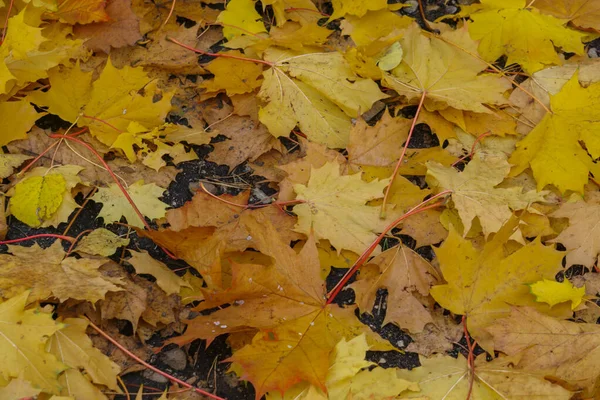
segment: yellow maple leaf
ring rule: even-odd
[[[63,302],[69,299],[86,300],[93,303],[104,298],[108,291],[120,291],[120,280],[103,276],[99,269],[108,259],[98,258],[94,259],[88,258],[76,259],[72,257],[66,257],[60,242],[56,242],[47,249],[41,249],[37,244],[29,248],[18,246],[10,246],[10,254],[0,254],[3,266],[0,276],[0,289],[3,297],[10,297],[26,289],[31,289],[29,301],[44,300],[52,296]]]
[[[477,152],[473,159],[461,173],[452,167],[445,167],[435,162],[427,162],[428,174],[432,186],[452,190],[452,200],[461,217],[465,233],[470,230],[473,220],[477,217],[486,236],[499,230],[502,225],[511,217],[512,211],[527,209],[531,203],[544,201],[545,192],[538,193],[534,191],[523,192],[522,187],[496,188],[504,179],[510,170],[510,166],[503,155],[491,153]]]
[[[510,82],[498,76],[479,74],[487,67],[485,63],[455,46],[458,46],[472,54],[477,54],[476,42],[470,39],[466,28],[441,34],[441,38],[425,36],[414,23],[406,32],[400,43],[406,51],[400,65],[384,75],[383,84],[395,90],[412,102],[419,99],[426,92],[425,106],[429,111],[444,109],[450,106],[457,109],[485,113],[491,112],[483,104],[507,104],[502,94],[512,87]]]
[[[482,337],[482,328],[494,320],[510,311],[510,304],[519,305],[531,305],[548,310],[547,306],[536,302],[526,285],[543,279],[552,279],[561,268],[561,261],[563,254],[550,247],[542,245],[539,239],[522,247],[508,256],[505,255],[504,244],[513,233],[517,221],[514,217],[490,241],[485,244],[482,250],[477,250],[469,240],[463,239],[452,227],[448,237],[436,252],[446,284],[432,287],[429,292],[441,306],[459,315],[466,315],[469,332],[487,349],[493,348],[488,338]]]
[[[537,183],[538,191],[550,183],[563,192],[570,190],[583,193],[584,186],[588,181],[588,175],[590,171],[596,176],[600,176],[600,167],[592,161],[600,157],[600,132],[595,121],[600,114],[597,106],[600,102],[600,82],[594,83],[584,88],[578,83],[578,75],[576,72],[557,95],[551,97],[551,106],[552,114],[547,113],[539,124],[517,144],[517,148],[510,157],[509,162],[514,165],[510,175],[514,177],[530,166]],[[586,149],[582,148],[580,141],[585,143]]]
[[[360,78],[354,73],[342,55],[338,53],[314,53],[295,56],[285,52],[271,50],[265,54],[265,59],[274,61],[274,67],[263,72],[264,80],[259,96],[267,104],[259,110],[259,119],[275,137],[287,136],[296,125],[312,140],[332,148],[344,148],[348,141],[348,133],[351,127],[351,118],[356,118],[360,112],[364,112],[371,108],[373,103],[387,96],[381,92],[374,81]]]
[[[486,328],[493,338],[495,350],[516,358],[515,368],[527,373],[541,373],[547,376],[551,376],[558,382],[562,381],[585,397],[593,397],[597,390],[596,384],[600,368],[600,329],[597,324],[579,323],[556,319],[540,313],[530,307],[513,307],[509,315],[504,318],[496,319],[492,325]]]
[[[15,140],[24,139],[27,137],[26,133],[30,130],[36,120],[44,114],[38,114],[32,106],[26,101],[17,101],[15,102],[0,102],[0,120],[3,121],[2,127],[2,131],[0,135],[0,146],[3,146]],[[18,119],[14,117],[18,115]]]
[[[116,184],[112,184],[107,188],[99,188],[95,195],[91,199],[104,205],[98,216],[104,218],[105,223],[119,222],[121,217],[125,217],[128,223],[133,226],[140,227],[144,227],[144,225],[127,199]],[[148,184],[144,184],[143,181],[138,181],[127,188],[128,193],[140,212],[151,220],[164,217],[166,213],[167,204],[157,199],[162,195],[165,190],[153,183]]]
[[[387,7],[387,0],[332,0],[332,5],[334,10],[330,18],[331,21],[349,14],[361,17],[365,15],[369,11],[374,11],[383,9]]]
[[[364,46],[368,48],[375,41],[381,38],[385,37],[398,30],[406,28],[413,23],[413,19],[407,16],[402,16],[388,10],[380,10],[376,11],[370,11],[361,17],[349,15],[344,18],[341,23],[342,33],[345,35],[349,35],[357,46]]]
[[[462,15],[468,15],[474,21],[469,24],[469,33],[474,40],[480,41],[478,47],[479,53],[487,62],[494,62],[502,55],[508,56],[507,65],[514,63],[520,64],[526,72],[532,73],[548,66],[562,63],[554,47],[561,47],[563,51],[584,54],[582,39],[586,34],[564,27],[565,21],[549,15],[541,14],[536,8],[525,8],[528,2],[524,0],[482,0],[480,4],[463,7]]]
[[[81,374],[80,370],[84,371],[93,382],[107,387],[114,391],[121,392],[116,381],[121,368],[99,350],[93,346],[92,340],[86,335],[87,321],[80,318],[67,318],[61,321],[65,325],[49,339],[46,346],[48,352],[55,355],[58,360],[69,367],[58,380],[64,380],[65,386],[62,394],[76,397],[85,396],[88,390],[95,390],[100,393],[98,389],[93,387],[90,381]],[[82,388],[74,383],[80,382]]]
[[[8,24],[6,37],[0,48],[0,57],[3,61],[0,65],[0,93],[5,93],[11,90],[16,84],[20,85],[43,78],[47,77],[47,70],[67,61],[71,57],[75,57],[86,54],[81,47],[83,41],[70,39],[71,28],[66,26],[45,30],[38,27],[42,23],[39,13],[26,14],[26,7],[20,13],[10,18]]]
[[[467,366],[467,360],[461,356],[455,358],[445,355],[438,354],[430,358],[419,357],[421,366],[410,370],[398,370],[397,377],[415,382],[421,390],[402,393],[397,399],[434,399],[461,400],[470,394],[470,398],[474,400],[498,400],[515,399],[523,397],[523,388],[527,388],[525,396],[529,398],[543,398],[557,400],[567,400],[571,397],[572,393],[557,384],[553,384],[545,379],[543,372],[534,373],[511,368],[516,360],[509,358],[500,358],[490,362],[485,362],[485,355],[479,356],[475,362],[475,367],[473,371]],[[470,379],[474,380],[470,388]],[[475,374],[471,379],[470,373]]]
[[[376,238],[375,233],[384,227],[387,222],[379,219],[379,208],[365,205],[369,201],[383,197],[383,191],[390,179],[375,180],[368,183],[361,180],[360,174],[341,176],[339,171],[340,167],[337,163],[329,162],[319,169],[312,168],[310,179],[307,185],[295,184],[293,189],[297,194],[297,199],[306,201],[294,207],[294,213],[299,216],[295,230],[307,235],[314,234],[316,239],[328,239],[337,250],[348,249],[360,255]]]
[[[45,351],[46,342],[50,336],[63,327],[63,325],[53,320],[52,315],[35,309],[24,310],[30,293],[26,291],[0,304],[0,371],[4,377],[22,378],[32,383],[34,387],[40,388],[45,392],[59,394],[61,387],[58,381],[58,376],[67,366],[57,360],[55,356]]]
[[[571,302],[571,308],[574,309],[582,302],[583,296],[585,296],[585,286],[577,288],[567,279],[562,282],[557,282],[553,280],[544,279],[544,280],[533,283],[529,285],[532,294],[536,296],[536,301],[546,303],[552,306],[565,302]]]
[[[27,381],[20,378],[10,380],[7,386],[0,387],[0,398],[7,399],[19,399],[28,398],[36,396],[41,392],[41,388],[34,388],[31,383]]]
[[[232,0],[227,3],[226,10],[220,13],[216,21],[224,24],[223,33],[226,39],[230,40],[236,36],[266,32],[266,30],[261,17],[255,9],[255,2],[252,0]]]
[[[156,82],[151,80],[142,68],[134,68],[126,66],[121,69],[115,68],[109,59],[98,79],[91,83],[92,72],[86,73],[80,71],[77,65],[63,73],[53,69],[50,78],[51,89],[45,93],[38,91],[31,95],[31,99],[35,104],[48,107],[49,112],[55,114],[68,121],[89,127],[91,133],[106,145],[112,145],[122,133],[126,132],[130,123],[134,122],[143,126],[149,130],[164,124],[164,119],[171,107],[170,102],[173,93],[165,93],[160,100],[155,102],[153,98],[156,90]],[[143,88],[144,94],[138,92]]]
[[[203,94],[203,99],[217,95],[219,92],[224,90],[228,96],[250,92],[261,85],[261,81],[259,78],[262,74],[262,65],[234,59],[220,57],[203,66],[214,75],[214,79],[202,82],[200,86],[208,92]],[[243,55],[238,51],[233,52],[223,53],[240,57]]]

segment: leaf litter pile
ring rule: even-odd
[[[600,0],[363,1],[355,0],[0,0],[0,19],[3,23],[0,50],[0,170],[3,193],[0,215],[0,399],[405,399],[588,399],[600,397],[600,276],[597,263],[600,250],[600,73]]]

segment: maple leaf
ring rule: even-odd
[[[81,253],[106,257],[113,255],[119,247],[128,245],[130,241],[128,238],[121,238],[105,228],[99,228],[94,230],[89,234],[78,241],[74,251]]]
[[[512,210],[520,210],[528,208],[532,202],[543,202],[547,192],[536,193],[535,191],[523,192],[521,187],[501,188],[496,188],[504,179],[510,170],[510,166],[503,155],[482,152],[478,152],[466,167],[463,172],[459,172],[452,167],[444,167],[434,162],[427,162],[428,177],[436,179],[431,185],[453,191],[452,198],[454,205],[458,211],[464,226],[465,234],[469,231],[475,218],[479,220],[486,236],[493,232],[497,232],[500,228],[512,215]]]
[[[262,65],[245,61],[222,57],[214,60],[203,67],[214,75],[214,79],[201,83],[201,87],[208,91],[202,96],[205,98],[214,96],[224,90],[228,96],[250,92],[261,86],[261,80],[258,79],[262,74]],[[242,57],[242,54],[238,51],[233,51],[225,54]]]
[[[57,69],[51,70],[49,74],[51,89],[45,93],[38,91],[31,94],[31,101],[38,105],[48,107],[49,112],[55,114],[68,121],[76,122],[81,126],[88,126],[91,133],[103,143],[110,146],[128,127],[132,121],[150,129],[163,125],[165,116],[171,108],[170,104],[172,93],[164,94],[159,101],[154,102],[153,97],[156,85],[141,68],[133,68],[126,66],[121,69],[115,68],[109,59],[98,79],[92,83],[92,72],[83,72],[76,66],[61,72]],[[143,88],[144,94],[137,93]]]
[[[110,48],[118,48],[135,45],[136,41],[142,38],[139,29],[139,19],[136,14],[131,10],[131,0],[107,0],[105,11],[108,18],[103,22],[95,22],[84,25],[77,25],[74,30],[76,37],[85,38],[85,46],[95,51],[99,50],[109,54]]]
[[[44,300],[52,296],[63,302],[68,299],[87,300],[93,303],[104,298],[107,292],[120,290],[121,280],[103,276],[99,268],[109,260],[100,258],[80,258],[66,257],[59,242],[55,242],[52,246],[46,249],[42,249],[36,244],[29,248],[18,246],[10,246],[9,250],[13,255],[5,254],[0,255],[3,267],[0,273],[0,289],[4,298],[11,297],[25,290],[31,289],[29,301]]]
[[[9,204],[11,212],[16,218],[33,227],[46,226],[55,226],[67,220],[72,211],[79,206],[72,197],[71,190],[82,181],[77,175],[83,168],[72,165],[66,165],[52,169],[50,173],[47,168],[40,167],[30,170],[20,182],[15,186],[14,190],[8,193],[11,197]]]
[[[469,392],[472,399],[498,400],[515,399],[522,397],[523,388],[527,388],[525,396],[532,398],[544,398],[558,400],[566,400],[570,398],[572,393],[558,385],[545,380],[544,374],[510,368],[514,360],[501,358],[490,362],[485,362],[485,356],[480,356],[476,359],[475,364],[472,389],[470,387],[469,376],[471,372],[464,357],[455,358],[445,355],[437,355],[428,359],[420,357],[420,366],[409,371],[405,370],[398,370],[397,377],[418,383],[419,391],[402,393],[398,398],[431,399],[450,399],[455,400],[464,399]]]
[[[404,246],[396,246],[376,256],[366,265],[361,268],[359,279],[350,286],[354,290],[356,297],[356,302],[361,310],[367,311],[372,310],[378,289],[383,287],[388,290],[387,307],[383,325],[392,322],[411,332],[421,332],[427,323],[433,322],[431,315],[415,295],[417,293],[422,296],[428,296],[430,286],[440,280],[434,268],[416,253]]]
[[[66,38],[70,33],[70,29],[44,31],[38,27],[42,22],[38,15],[25,20],[25,9],[8,20],[7,34],[0,48],[0,57],[3,61],[0,65],[0,93],[7,93],[17,84],[22,85],[28,82],[47,77],[47,70],[67,61],[72,56],[77,56],[82,42],[78,40],[71,40]]]
[[[597,391],[594,385],[598,377],[600,344],[600,328],[595,324],[576,323],[569,321],[556,319],[542,314],[529,307],[513,307],[507,317],[498,319],[486,329],[493,337],[495,351],[500,351],[510,356],[515,355],[518,361],[514,364],[516,369],[524,371],[539,371],[551,377],[556,381],[567,381],[575,389],[583,389],[582,396]]]
[[[328,239],[337,250],[347,249],[359,254],[373,242],[376,237],[375,233],[384,227],[386,221],[379,220],[379,208],[365,205],[368,201],[383,197],[383,191],[390,179],[376,180],[368,183],[361,180],[360,175],[340,175],[338,163],[328,162],[323,167],[311,170],[310,180],[307,185],[298,184],[294,185],[294,190],[297,194],[297,199],[305,202],[294,207],[294,212],[298,217],[298,222],[294,230],[309,235],[314,232],[316,240]]]
[[[188,321],[188,327],[184,335],[173,339],[178,344],[186,343],[198,337],[211,339],[221,334],[251,328],[261,329],[247,346],[235,352],[230,360],[242,366],[244,373],[241,378],[252,381],[257,391],[257,400],[267,391],[283,391],[297,383],[304,380],[324,390],[326,377],[329,366],[328,357],[335,344],[343,337],[353,337],[363,332],[367,333],[370,344],[378,343],[372,332],[358,321],[354,315],[353,307],[343,308],[326,304],[324,283],[320,276],[320,268],[317,250],[311,238],[298,254],[278,238],[275,228],[265,218],[258,217],[247,222],[257,249],[274,260],[269,265],[251,264],[232,264],[231,288],[224,291],[205,291],[205,302],[200,304],[199,309],[208,309],[218,304],[231,303],[233,307]]]
[[[556,218],[569,218],[569,226],[564,230],[554,239],[550,242],[560,243],[564,245],[568,251],[566,258],[568,265],[579,264],[588,267],[592,267],[595,263],[600,253],[600,240],[598,240],[600,233],[600,206],[599,202],[600,198],[596,192],[592,191],[587,191],[585,196],[587,201],[567,202],[561,205],[561,207],[549,216]]]
[[[13,399],[20,399],[37,396],[41,392],[41,388],[34,388],[31,383],[27,381],[20,378],[12,379],[5,387],[0,387],[0,398]]]
[[[173,228],[160,231],[138,231],[138,233],[151,238],[172,252],[198,270],[206,282],[209,288],[222,287],[223,282],[222,270],[219,258],[223,253],[242,251],[255,246],[254,236],[249,230],[248,225],[255,218],[267,218],[276,228],[278,237],[287,242],[300,239],[304,237],[292,230],[296,219],[275,207],[269,207],[253,210],[245,210],[241,212],[239,207],[232,206],[220,201],[205,193],[198,191],[192,200],[180,208],[167,211],[167,219]],[[222,195],[221,199],[238,204],[246,204],[250,195],[248,191],[236,196]]]
[[[126,261],[132,265],[138,274],[149,274],[155,277],[157,285],[168,295],[175,293],[179,293],[183,286],[190,287],[190,285],[172,271],[163,263],[154,259],[146,251],[142,252],[130,251],[131,257]]]
[[[255,3],[251,0],[232,0],[227,3],[226,10],[220,13],[216,21],[224,24],[223,35],[229,40],[238,35],[253,34],[262,32],[266,32],[265,26],[262,22],[262,18],[255,9]]]
[[[51,15],[59,18],[59,21],[70,24],[86,24],[94,22],[103,22],[108,21],[110,17],[105,10],[106,4],[106,0],[57,0],[57,10],[53,13]]]
[[[26,291],[0,304],[0,371],[4,377],[21,377],[46,392],[58,394],[61,388],[57,379],[59,374],[67,367],[56,359],[54,355],[46,352],[44,348],[49,337],[64,326],[53,320],[52,315],[33,309],[25,310],[25,306],[30,293]]]
[[[98,216],[104,218],[105,223],[119,222],[121,217],[125,217],[128,223],[133,226],[140,227],[144,227],[143,223],[127,199],[116,184],[112,184],[107,188],[99,188],[91,199],[95,201],[104,204]],[[165,190],[154,184],[144,184],[143,181],[139,181],[127,187],[127,192],[142,214],[151,220],[164,217],[166,213],[167,204],[157,199],[162,195]]]
[[[283,396],[277,393],[267,393],[267,400],[311,400],[344,399],[350,398],[359,400],[393,398],[405,390],[418,390],[418,385],[406,380],[398,378],[394,369],[386,369],[379,367],[374,363],[365,360],[366,353],[369,348],[365,335],[362,334],[349,340],[343,339],[338,342],[330,357],[330,369],[327,376],[326,384],[328,392],[328,396],[316,387],[305,384],[299,384],[287,391]],[[376,367],[368,370],[365,369],[374,366]]]
[[[378,39],[385,37],[398,30],[406,28],[413,23],[414,20],[406,16],[402,16],[388,10],[379,10],[377,11],[370,11],[361,17],[347,15],[341,22],[341,27],[343,35],[349,35],[357,46],[370,46]]]
[[[58,360],[69,367],[59,379],[64,379],[65,395],[76,396],[85,396],[86,391],[94,389],[100,393],[81,373],[80,369],[84,371],[94,383],[103,385],[119,393],[120,389],[117,384],[117,376],[120,371],[120,367],[100,351],[94,347],[91,340],[85,332],[89,322],[80,318],[67,318],[61,321],[63,327],[59,330],[47,341],[46,346],[48,352],[55,355]],[[87,383],[82,385],[85,389],[81,392],[79,387],[73,384],[76,380]]]
[[[15,140],[24,139],[27,137],[27,133],[31,128],[34,123],[40,116],[30,104],[26,101],[18,101],[14,102],[0,102],[0,118],[3,122],[3,132],[0,138],[0,145],[3,146]],[[14,118],[15,114],[19,116],[19,118]]]
[[[478,47],[479,53],[487,62],[495,62],[502,54],[508,57],[506,64],[519,63],[527,73],[532,73],[550,65],[562,64],[561,60],[556,53],[555,47],[560,47],[563,51],[583,54],[584,49],[581,41],[585,34],[564,27],[564,21],[549,15],[541,14],[536,8],[526,8],[527,0],[482,0],[481,4],[463,7],[461,15],[468,15],[473,21],[469,26],[469,33],[474,40],[480,41]]]
[[[599,116],[598,108],[594,105],[600,101],[600,82],[592,84],[585,88],[581,87],[578,81],[578,75],[576,72],[571,79],[565,84],[560,92],[551,98],[551,104],[552,114],[546,114],[542,120],[527,136],[517,143],[517,148],[510,157],[509,162],[514,165],[510,176],[516,176],[530,166],[536,179],[538,191],[550,183],[563,192],[570,190],[582,193],[590,171],[596,176],[600,176],[600,169],[592,160],[600,157],[600,144],[598,130],[594,122]],[[585,143],[587,151],[582,148],[580,141]]]
[[[358,78],[340,53],[316,53],[294,56],[284,52],[272,50],[265,53],[265,59],[275,61],[274,66],[263,73],[264,81],[258,96],[267,104],[259,110],[259,119],[275,137],[287,136],[296,125],[312,140],[332,148],[341,148],[347,145],[351,119],[357,117],[359,112],[367,111],[375,101],[386,97],[372,80]]]
[[[343,17],[348,14],[360,17],[364,16],[369,11],[376,11],[387,7],[387,2],[384,0],[370,0],[366,1],[358,0],[332,0],[332,4],[334,11],[330,17],[329,21]]]
[[[551,306],[568,301],[572,302],[571,308],[574,309],[581,304],[583,297],[585,294],[585,287],[576,288],[570,281],[566,279],[562,282],[558,282],[551,280],[544,279],[543,281],[536,282],[530,285],[531,293],[536,296],[536,301],[546,303]]]
[[[470,241],[463,239],[452,227],[448,237],[436,252],[444,278],[448,284],[433,286],[430,290],[431,295],[444,308],[460,315],[466,315],[469,332],[487,349],[493,348],[488,338],[482,337],[482,328],[498,317],[510,311],[510,304],[519,305],[533,305],[544,310],[544,305],[537,303],[526,285],[544,279],[552,279],[561,268],[561,261],[563,254],[550,247],[542,245],[539,239],[520,248],[511,254],[505,255],[504,244],[513,233],[517,221],[515,217],[496,233],[492,240],[488,241],[481,250],[477,250]]]
[[[4,179],[8,177],[13,174],[15,168],[19,167],[25,161],[33,157],[22,154],[0,154],[0,178]]]
[[[566,19],[576,26],[585,29],[590,29],[600,30],[600,4],[595,0],[538,0],[532,5],[543,13],[549,14],[560,19]]]
[[[486,63],[466,53],[477,54],[476,43],[470,39],[466,30],[462,29],[442,34],[440,38],[427,38],[415,24],[406,31],[400,43],[404,49],[419,49],[419,51],[406,51],[400,65],[384,75],[383,84],[391,88],[411,101],[417,100],[426,92],[425,107],[430,111],[450,107],[482,113],[491,112],[483,104],[507,104],[502,94],[512,87],[509,81],[497,76],[479,74],[487,67]],[[466,50],[461,50],[457,46]]]

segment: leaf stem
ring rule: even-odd
[[[214,53],[208,52],[188,46],[171,37],[166,37],[166,39],[184,48],[199,54],[215,57],[227,58],[232,59],[249,62],[257,63],[266,65],[270,67],[274,67],[274,64],[265,60],[253,59],[231,55],[229,54]]]
[[[423,206],[432,200],[436,199],[451,193],[451,190],[445,190],[425,200],[417,205],[395,220],[390,223],[362,254],[336,285],[328,294],[326,303],[327,305],[332,303],[337,295],[338,295],[354,273],[364,264],[374,251],[379,243],[389,231],[393,229],[398,223],[411,216],[429,209],[437,208],[445,202],[441,201],[425,207]]]
[[[0,45],[2,45],[3,44],[7,33],[8,27],[8,23],[13,5],[14,4],[14,0],[10,0],[9,6],[7,12],[3,29],[2,35],[0,39]]]
[[[469,157],[473,156],[475,151],[475,147],[479,141],[480,142],[484,137],[491,135],[491,131],[488,131],[478,136],[473,144],[470,152],[466,155],[460,158],[451,165],[452,166],[454,167],[455,165]]]
[[[198,393],[215,400],[227,400],[223,398],[195,387],[149,364],[134,354],[105,332],[96,325],[93,322],[86,318],[90,326],[106,339],[122,351],[128,356],[136,361],[145,367],[174,382],[189,389],[193,390]]]
[[[36,239],[41,238],[54,238],[63,240],[67,241],[71,243],[75,243],[76,239],[68,236],[56,234],[47,233],[45,234],[38,234],[25,237],[17,239],[15,239],[0,241],[0,245],[4,245],[8,244],[17,243],[24,241]]]
[[[423,105],[427,93],[424,89],[414,117],[412,123],[411,127],[401,154],[392,174],[391,179],[386,189],[381,207],[380,218],[385,220],[386,216],[386,207],[390,191],[394,181],[402,164],[405,155],[416,125],[417,120]]]

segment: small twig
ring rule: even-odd
[[[477,137],[475,141],[472,146],[470,153],[460,158],[452,164],[453,167],[460,162],[464,160],[469,157],[473,156],[475,151],[475,147],[479,141],[480,141],[485,137],[490,135],[492,131],[487,131]]]
[[[429,22],[426,17],[426,16],[422,2],[422,0],[418,0],[419,11],[422,18],[425,29],[431,32],[433,31],[433,30],[429,24]]]
[[[227,400],[223,398],[195,387],[149,364],[134,354],[93,323],[93,322],[86,318],[90,326],[95,330],[102,336],[122,351],[128,356],[136,361],[145,367],[174,382],[178,383],[180,385],[193,390],[198,393],[213,399],[220,400]]]
[[[386,214],[386,207],[390,192],[391,188],[401,166],[412,136],[421,110],[427,93],[424,89],[421,98],[414,117],[412,123],[411,127],[401,154],[392,174],[391,179],[386,189],[381,207],[380,218],[385,220]]]
[[[1,46],[4,42],[8,29],[8,24],[11,12],[14,2],[14,0],[11,0],[9,4],[9,6],[7,12],[3,29],[2,35],[0,39],[0,44]]]
[[[176,0],[172,0],[171,8],[170,9],[169,13],[164,21],[160,26],[158,30],[161,30],[168,22],[172,15],[173,14],[176,3]]]

